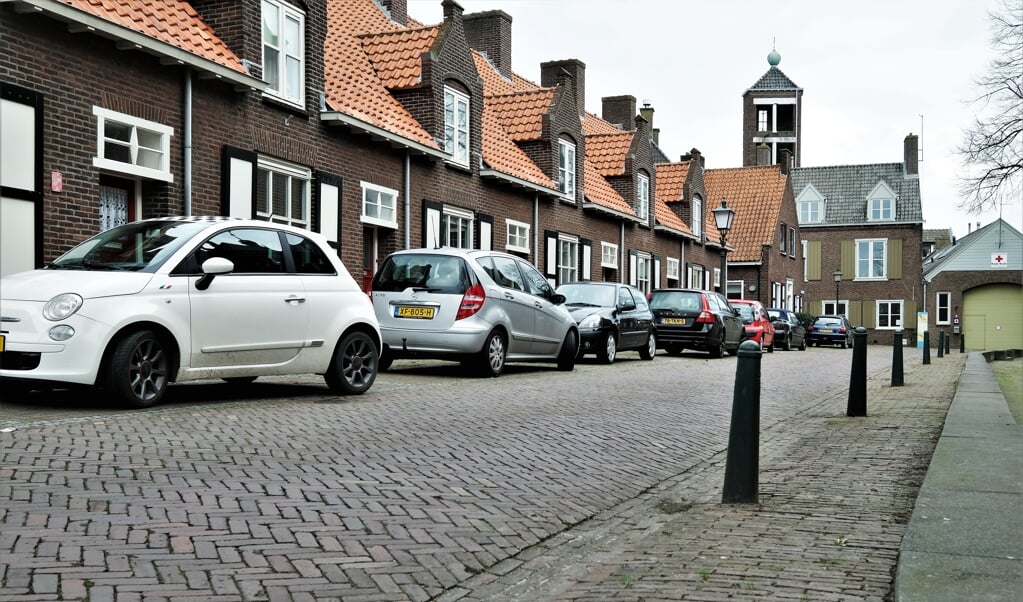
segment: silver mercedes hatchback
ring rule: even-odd
[[[544,275],[526,261],[513,255],[494,251],[441,248],[402,250],[389,255],[374,276],[369,293],[379,322],[384,345],[379,366],[386,370],[396,358],[426,358],[459,361],[482,375],[496,377],[502,373],[506,362],[556,362],[559,369],[567,371],[574,369],[579,340],[576,322],[563,305],[565,297],[556,293]]]

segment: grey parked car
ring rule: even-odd
[[[528,262],[516,256],[495,251],[441,248],[402,250],[389,255],[373,277],[370,294],[384,342],[380,363],[381,369],[387,369],[396,358],[428,358],[458,361],[484,375],[499,376],[508,362],[556,362],[560,370],[574,370],[579,338],[576,322],[564,306],[564,296],[557,294],[544,276]]]
[[[799,321],[794,311],[782,308],[768,308],[767,311],[775,329],[774,346],[779,346],[786,351],[796,348],[802,351],[806,350],[806,329]]]

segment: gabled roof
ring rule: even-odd
[[[775,66],[771,66],[767,72],[751,87],[746,91],[797,91],[802,89],[785,75],[780,69]]]
[[[496,171],[546,188],[556,189],[556,185],[515,143],[498,121],[490,107],[485,104],[483,111],[483,131],[482,150],[484,164]]]
[[[369,126],[411,141],[428,149],[440,150],[438,144],[401,103],[389,93],[360,37],[366,34],[380,34],[399,30],[401,26],[390,20],[372,0],[357,0],[344,2],[332,1],[327,3],[327,34],[324,46],[325,93],[328,110],[343,113],[358,121],[360,127]],[[389,84],[408,80],[410,69],[402,58],[407,56],[410,46],[422,43],[422,39],[394,35],[370,37],[373,58],[387,69]],[[393,53],[395,60],[385,59],[388,52]]]
[[[660,163],[655,165],[656,188],[655,195],[657,200],[667,203],[683,200],[684,187],[689,170],[690,162]]]
[[[923,266],[923,277],[928,282],[944,271],[974,271],[987,268],[987,258],[985,254],[985,244],[993,252],[1005,253],[1009,260],[1007,267],[995,269],[1019,270],[1023,256],[1023,235],[1000,217],[999,219],[967,235],[924,259]],[[975,246],[979,254],[970,250]]]
[[[422,61],[421,56],[431,48],[439,34],[439,27],[423,27],[360,35],[363,49],[382,84],[389,89],[399,89],[416,87],[421,81]]]
[[[712,209],[719,206],[718,199],[726,199],[729,207],[735,210],[732,227],[728,232],[726,242],[735,249],[729,256],[729,262],[760,261],[762,246],[773,244],[776,230],[780,221],[780,214],[785,195],[787,179],[778,165],[735,168],[706,170],[704,174],[704,183],[708,198],[715,201],[708,203],[709,225],[714,224]]]
[[[521,91],[504,94],[485,95],[485,103],[487,107],[498,120],[512,140],[517,142],[535,140],[539,140],[542,134],[543,118],[550,110],[554,95],[554,88],[538,88],[531,90]]]
[[[84,27],[100,36],[130,43],[133,47],[192,67],[242,86],[265,90],[266,83],[251,76],[239,57],[224,43],[186,0],[162,0],[158,2],[140,2],[136,0],[18,0],[18,3],[30,6],[43,13],[63,21]]]
[[[882,181],[896,194],[895,207],[895,219],[891,222],[878,222],[883,224],[896,223],[923,223],[919,178],[905,176],[902,163],[875,164],[795,168],[790,171],[794,194],[797,198],[805,187],[811,184],[825,197],[825,214],[823,222],[800,225],[805,228],[826,226],[863,225],[867,223],[867,206],[869,194]]]
[[[616,131],[616,133],[585,135],[587,159],[602,176],[609,177],[625,175],[625,162],[636,132],[630,131]]]
[[[584,187],[586,200],[621,217],[637,219],[637,215],[634,210],[607,181],[587,157],[584,161]]]

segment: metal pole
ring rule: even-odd
[[[739,347],[733,395],[733,405],[728,445],[722,503],[758,503],[759,439],[761,352],[759,345],[752,341],[744,341]]]
[[[904,332],[900,329],[895,332],[893,336],[893,357],[891,382],[891,386],[904,386],[903,346],[902,339]]]
[[[948,334],[945,338],[945,347],[944,351],[945,355],[949,355],[950,353],[950,346],[951,334]]]
[[[937,349],[937,358],[943,358],[943,353],[945,346],[945,340],[944,331],[940,329],[939,333]]]
[[[721,235],[721,289],[721,293],[727,300],[727,252],[724,232]]]
[[[866,344],[867,334],[865,327],[856,327],[854,335],[852,365],[847,410],[847,416],[867,416],[866,400],[867,350]]]
[[[965,350],[965,338],[964,334],[961,333],[959,336],[959,352],[964,354]]]
[[[923,336],[923,348],[922,365],[928,365],[931,363],[930,358],[930,342],[929,331],[924,331]]]

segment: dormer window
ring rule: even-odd
[[[866,217],[868,221],[890,221],[895,219],[895,205],[896,195],[892,190],[885,182],[881,181],[874,188],[868,196],[867,211]]]
[[[467,167],[469,166],[470,129],[469,120],[469,100],[468,96],[451,88],[445,88],[444,95],[444,135],[445,151],[451,155],[452,162]]]
[[[639,218],[643,220],[647,220],[649,211],[649,198],[650,188],[649,177],[642,174],[637,174],[636,206],[636,213]]]
[[[699,237],[702,236],[702,199],[697,196],[692,199],[692,230],[693,234]]]
[[[285,3],[274,0],[262,0],[263,79],[269,84],[265,93],[302,108],[304,102],[304,13]]]
[[[558,183],[559,191],[568,196],[575,197],[576,181],[576,145],[566,140],[559,140],[558,177]]]
[[[825,214],[825,199],[813,185],[809,185],[799,194],[796,200],[798,215],[798,220],[800,224],[808,224],[823,223]]]

